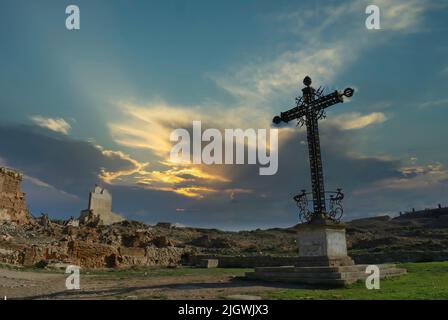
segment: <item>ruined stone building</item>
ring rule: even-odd
[[[25,202],[25,194],[21,190],[20,184],[23,178],[22,174],[18,171],[0,166],[0,222],[5,221],[15,222],[21,224],[30,222],[30,215],[28,212]]]
[[[124,220],[121,216],[112,212],[112,197],[110,193],[105,189],[97,185],[93,189],[89,194],[89,199],[88,208],[82,211],[79,219],[81,224],[88,224],[107,225]]]

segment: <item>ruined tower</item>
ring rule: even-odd
[[[91,224],[108,225],[113,223],[122,221],[124,219],[119,215],[112,212],[112,195],[105,189],[97,185],[93,189],[89,194],[89,199],[88,208],[82,211],[79,219],[81,224]]]
[[[0,167],[0,222],[6,221],[15,222],[21,224],[28,223],[30,220],[30,215],[28,212],[25,202],[25,194],[21,190],[20,185],[23,178],[22,174],[16,170],[3,167]]]

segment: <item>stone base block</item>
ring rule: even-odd
[[[341,258],[345,259],[347,255],[346,236],[344,224],[309,224],[302,224],[298,229],[297,238],[298,236],[299,258],[317,258],[324,257]]]
[[[204,268],[217,268],[219,263],[219,260],[217,259],[201,259],[199,262],[199,267]]]
[[[366,269],[368,265],[351,265],[349,266],[326,266],[304,267],[289,266],[281,267],[268,267],[256,268],[254,272],[249,272],[245,274],[248,279],[268,281],[278,282],[295,283],[314,285],[337,286],[344,286],[360,280],[364,281],[370,275],[365,273]],[[383,264],[378,266],[380,270],[380,278],[386,278],[398,276],[406,273],[406,269],[398,268],[393,264]]]
[[[306,223],[298,227],[298,241],[299,257],[295,265],[298,267],[309,267],[326,266],[330,267],[343,266],[349,266],[354,265],[354,261],[347,255],[347,252],[345,226],[343,224],[327,222],[325,220],[321,223]]]

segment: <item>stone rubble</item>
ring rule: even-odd
[[[180,264],[183,255],[189,252],[188,248],[175,247],[174,241],[164,236],[156,236],[149,231],[137,232],[133,226],[124,226],[120,223],[108,226],[93,227],[87,226],[74,227],[70,225],[64,226],[43,219],[44,223],[34,222],[29,224],[14,227],[8,223],[0,224],[0,263],[28,266],[44,266],[52,263],[71,264],[78,265],[84,268],[114,268],[134,266],[174,266]]]

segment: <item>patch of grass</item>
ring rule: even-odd
[[[122,269],[85,269],[81,268],[80,271],[82,275],[89,275],[102,277],[113,278],[150,277],[177,276],[193,276],[204,275],[202,276],[226,275],[239,277],[244,276],[245,272],[253,271],[253,269],[245,268],[199,268],[182,266],[182,267],[173,268],[163,267],[133,267]],[[7,264],[0,264],[0,269],[4,269],[28,272],[51,273],[65,273],[66,270],[50,269],[34,266],[26,267]]]
[[[26,266],[7,264],[0,264],[0,269],[4,269],[16,271],[27,272],[49,273],[65,273],[65,271],[63,270],[51,269],[47,269],[40,266]]]
[[[202,268],[185,267],[171,268],[149,267],[134,267],[136,268],[119,269],[85,270],[81,270],[81,274],[112,278],[153,277],[176,276],[205,276],[224,275],[243,276],[245,272],[252,271],[252,269],[232,268],[212,268],[208,269]]]
[[[448,299],[448,262],[432,262],[428,263],[403,263],[396,266],[407,269],[408,274],[395,278],[381,280],[379,290],[367,290],[364,282],[359,282],[348,286],[344,288],[326,289],[290,289],[275,291],[267,291],[258,294],[267,299],[331,299],[380,300],[419,299]]]

